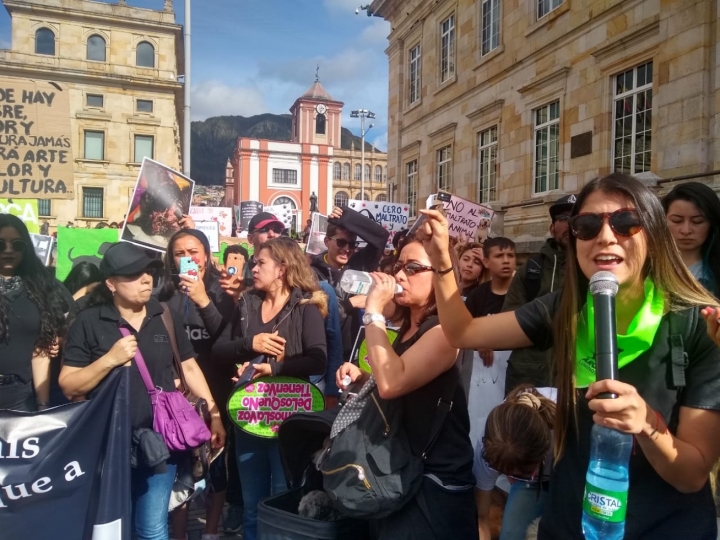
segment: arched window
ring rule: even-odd
[[[86,56],[88,60],[104,62],[106,61],[106,42],[104,38],[98,35],[91,35],[87,41],[87,52]]]
[[[346,206],[348,202],[348,195],[345,191],[340,191],[335,194],[334,201],[334,206],[339,207]]]
[[[326,118],[324,114],[317,114],[316,119],[315,133],[324,135],[326,131]]]
[[[333,166],[333,179],[336,180],[340,180],[341,178],[341,171],[342,167],[340,163],[339,162],[335,162]]]
[[[387,180],[387,166],[385,166],[383,170],[383,181],[386,182]]]
[[[370,200],[370,197],[368,193],[366,192],[362,198],[363,200],[368,201]]]
[[[55,35],[49,28],[41,28],[36,31],[35,38],[36,39],[35,46],[35,53],[38,54],[55,56]]]
[[[382,167],[378,165],[378,166],[375,167],[375,174],[374,181],[378,183],[382,182]]]
[[[371,181],[371,166],[367,164],[365,166],[365,170],[364,179],[367,181]]]
[[[361,166],[360,164],[356,164],[354,168],[354,180],[356,181],[360,181],[361,179]]]
[[[387,197],[385,193],[381,193],[377,195],[375,200],[376,202],[387,201]]]
[[[367,192],[365,192],[364,197],[362,196],[360,192],[358,192],[355,198],[357,200],[364,200],[369,201],[370,199],[370,198]]]
[[[296,210],[297,206],[295,202],[292,198],[285,196],[280,196],[274,200],[273,205],[288,205],[292,210]],[[297,215],[293,214],[291,220],[290,229],[296,231],[297,231]]]
[[[346,162],[343,166],[342,176],[342,180],[349,180],[350,178],[350,164]]]
[[[144,41],[137,44],[136,55],[136,66],[140,67],[155,68],[155,50],[152,44]]]

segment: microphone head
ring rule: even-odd
[[[590,293],[594,296],[596,295],[603,294],[613,296],[617,294],[619,286],[618,280],[613,273],[606,271],[598,271],[591,278],[589,284]]]

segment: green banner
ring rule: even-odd
[[[17,216],[24,222],[30,233],[38,234],[40,230],[38,215],[38,203],[37,199],[0,199],[0,214],[5,213]]]
[[[74,265],[83,261],[91,262],[99,266],[105,251],[113,244],[118,242],[119,230],[107,228],[101,229],[89,229],[58,227],[57,236],[57,251],[56,274],[57,279],[61,281],[65,279]]]
[[[367,343],[365,337],[365,329],[363,325],[359,330],[354,349],[351,357],[363,372],[372,373],[372,369],[368,361],[368,356]],[[392,328],[387,328],[386,331],[391,346],[398,337],[398,331]]]
[[[323,410],[325,405],[322,392],[314,385],[305,380],[291,377],[260,377],[233,391],[227,406],[230,419],[237,426],[246,433],[264,438],[277,438],[280,425],[285,419],[296,412],[314,412]]]

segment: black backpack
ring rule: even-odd
[[[543,254],[538,254],[529,258],[526,263],[525,272],[525,278],[524,282],[526,293],[526,302],[529,302],[533,300],[538,296],[541,285],[544,258]]]

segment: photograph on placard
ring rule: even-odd
[[[194,186],[194,181],[178,172],[149,158],[144,158],[138,177],[120,239],[158,251],[164,252],[171,236],[180,230],[183,216],[189,214]]]
[[[235,206],[236,220],[236,227],[238,232],[243,232],[247,233],[251,219],[259,213],[263,211],[264,205],[258,201],[241,201],[239,206]]]
[[[30,235],[33,245],[34,250],[37,256],[43,263],[43,265],[48,266],[51,258],[53,243],[53,237],[51,236],[30,233]]]
[[[326,235],[328,219],[328,216],[313,212],[312,219],[308,240],[305,252],[314,255],[322,253],[327,249],[324,242]]]
[[[218,222],[219,234],[222,236],[231,236],[232,232],[232,228],[233,212],[231,208],[227,207],[192,206],[191,206],[189,214],[197,224],[198,221],[214,221]]]

